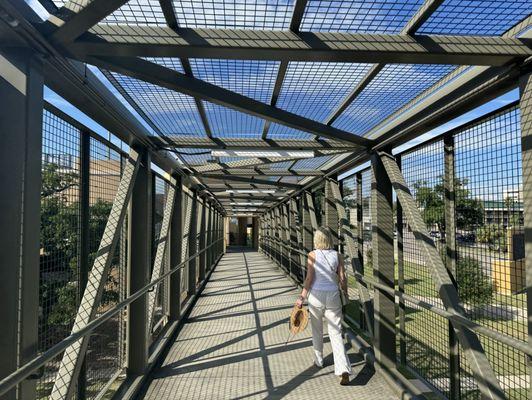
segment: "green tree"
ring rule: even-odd
[[[56,164],[50,163],[43,165],[42,176],[41,203],[41,226],[40,231],[41,253],[41,269],[40,302],[42,311],[40,329],[45,332],[53,326],[70,326],[77,310],[78,288],[78,257],[80,232],[79,219],[79,204],[77,200],[76,192],[79,180],[76,173],[62,168]],[[112,206],[110,202],[99,199],[89,207],[89,235],[90,239],[89,244],[89,266],[92,265]],[[116,278],[110,273],[102,302],[116,301],[118,297]]]
[[[506,252],[507,242],[506,237],[506,233],[505,228],[501,226],[496,224],[487,224],[477,229],[477,238],[478,242],[488,244],[490,249],[497,251],[501,250]]]
[[[493,297],[494,289],[493,284],[489,276],[484,272],[479,264],[475,259],[469,257],[465,257],[458,260],[456,268],[456,279],[458,283],[458,290],[461,301],[475,307],[491,303]]]
[[[428,227],[436,225],[443,238],[445,231],[445,205],[444,200],[445,196],[444,179],[441,175],[437,184],[431,187],[425,180],[420,180],[413,184],[417,203],[421,210],[424,221]],[[468,180],[456,178],[454,190],[455,196],[456,218],[456,224],[458,229],[473,229],[484,224],[484,209],[481,201],[477,199],[472,198],[470,190],[467,188]]]

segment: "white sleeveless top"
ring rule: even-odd
[[[338,254],[336,250],[314,250],[315,260],[314,264],[315,278],[311,290],[328,291],[333,291],[338,290],[338,280],[337,276],[338,262]]]

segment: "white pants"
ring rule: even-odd
[[[328,324],[328,332],[332,348],[335,368],[335,375],[340,375],[345,372],[352,373],[350,362],[346,353],[342,336],[341,325],[341,302],[340,295],[338,290],[330,291],[325,291],[311,290],[308,300],[312,332],[312,339],[316,363],[323,366],[323,319],[324,315]]]

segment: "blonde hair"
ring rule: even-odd
[[[319,227],[316,231],[314,235],[314,239],[313,241],[315,250],[316,249],[324,250],[333,248],[333,242],[332,235],[329,228],[325,227]]]

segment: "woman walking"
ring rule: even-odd
[[[321,227],[316,230],[314,237],[314,250],[309,253],[307,264],[307,274],[302,291],[296,302],[297,307],[301,307],[304,300],[308,298],[312,332],[312,339],[314,351],[314,362],[319,368],[323,367],[323,316],[328,321],[328,332],[332,348],[336,375],[341,377],[340,384],[347,385],[352,372],[350,362],[344,347],[341,328],[342,309],[340,289],[347,293],[347,281],[342,258],[332,245],[332,237],[328,228]]]

